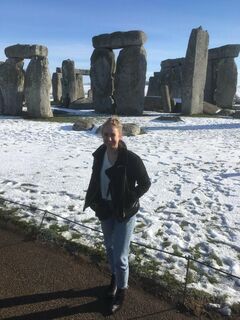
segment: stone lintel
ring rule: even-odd
[[[160,72],[154,72],[154,77],[160,77]]]
[[[163,60],[161,63],[161,68],[166,68],[175,67],[181,65],[179,66],[183,65],[185,58],[177,58],[175,59],[171,59]]]
[[[92,39],[92,43],[94,48],[102,48],[117,49],[124,48],[130,46],[140,46],[144,44],[146,42],[147,38],[146,34],[142,31],[135,30],[133,31],[122,32],[118,31],[113,33],[107,34],[103,34],[96,36],[95,35]]]
[[[240,50],[240,44],[231,44],[229,45],[225,45],[220,47],[214,48],[208,50],[208,60],[218,59],[231,58],[238,57]]]
[[[17,44],[5,48],[5,53],[8,58],[12,58],[31,59],[31,58],[36,56],[41,57],[47,57],[48,55],[48,49],[46,46],[38,45],[31,45],[21,44]]]
[[[75,69],[75,73],[82,75],[85,75],[90,76],[90,70],[88,69]]]

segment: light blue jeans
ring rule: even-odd
[[[106,250],[107,258],[110,265],[111,272],[116,275],[117,287],[123,289],[128,287],[129,269],[128,257],[129,255],[129,249],[132,236],[136,221],[136,214],[134,216],[122,222],[118,222],[115,218],[111,218],[101,221],[101,225],[104,237],[104,242]]]

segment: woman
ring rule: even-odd
[[[103,143],[93,154],[94,160],[93,165],[92,174],[86,196],[84,211],[88,206],[95,211],[97,217],[100,219],[108,261],[110,265],[112,275],[111,282],[107,293],[108,297],[112,298],[111,307],[111,313],[116,312],[122,306],[128,286],[129,269],[128,262],[129,248],[132,234],[135,226],[136,214],[139,208],[139,199],[149,188],[151,183],[145,167],[139,156],[128,150],[125,144],[122,140],[122,125],[117,118],[111,116],[102,126],[102,133]]]

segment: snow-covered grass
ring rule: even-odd
[[[156,113],[149,113],[141,117],[122,117],[122,122],[134,122],[140,125],[147,133],[134,137],[123,137],[128,148],[140,155],[145,164],[152,182],[151,188],[141,199],[141,207],[137,216],[137,224],[133,240],[148,245],[174,253],[192,257],[240,277],[240,119],[183,117],[181,122],[159,121],[155,119],[160,115]],[[26,120],[19,118],[0,116],[0,143],[1,147],[0,160],[0,196],[14,201],[44,209],[100,230],[99,222],[89,208],[83,214],[83,203],[91,172],[92,162],[92,153],[102,142],[100,137],[92,132],[73,132],[71,123],[55,123]],[[226,295],[227,303],[240,302],[240,279],[228,279],[212,269],[197,264],[192,265],[190,286],[207,292],[214,295]],[[157,261],[161,273],[168,271],[177,279],[183,281],[185,276],[186,260],[146,249],[142,257],[143,261],[151,259]],[[74,241],[83,241],[89,245],[99,244],[99,235],[89,230],[81,229],[82,237]],[[40,220],[42,216],[39,212],[24,211],[24,218]],[[95,115],[88,111],[74,111],[82,116]],[[71,240],[73,232],[66,229],[63,234]],[[96,117],[96,125],[100,125],[104,117]],[[56,218],[55,222],[62,226],[64,221]]]

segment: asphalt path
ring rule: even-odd
[[[114,315],[108,316],[108,308],[109,302],[105,299],[104,294],[109,281],[109,275],[98,268],[98,267],[84,259],[74,257],[61,249],[37,241],[27,240],[23,236],[13,231],[0,229],[0,319],[10,320],[32,320],[39,319],[43,320],[52,319],[104,319],[145,320],[157,320],[161,319],[166,320],[175,319],[179,320],[198,319],[192,315],[184,314],[179,312],[176,307],[159,298],[155,297],[135,286],[130,286],[128,290],[126,301],[122,309]]]

